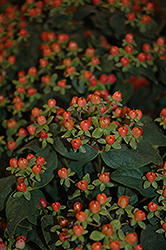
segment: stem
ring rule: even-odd
[[[166,155],[166,151],[161,158],[162,158],[162,161],[165,157]]]
[[[18,224],[18,226],[25,229],[32,230],[32,228],[28,227]]]
[[[96,227],[100,227],[100,224],[96,224],[89,222],[88,224]]]
[[[67,167],[68,169],[69,167],[69,165],[66,159],[67,158],[63,158],[64,161]]]
[[[147,200],[149,198],[145,198],[141,200],[136,203],[135,206],[136,206],[141,203]]]
[[[76,182],[71,179],[72,178],[67,178],[73,183],[74,183]]]
[[[113,220],[112,216],[108,213],[108,212],[107,210],[107,214],[110,219]]]

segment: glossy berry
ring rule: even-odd
[[[115,140],[115,136],[113,135],[108,135],[107,134],[106,139],[107,144],[112,145],[114,144]]]
[[[67,119],[63,121],[63,124],[66,129],[70,131],[71,130],[73,129],[74,125],[74,123],[72,119]]]
[[[17,145],[18,144],[14,141],[11,141],[11,140],[7,142],[7,148],[12,151],[12,150],[16,149]]]
[[[142,24],[146,25],[150,23],[151,21],[151,17],[148,15],[144,14],[144,16],[143,14],[141,20]]]
[[[137,117],[136,117],[139,121],[142,117],[142,111],[139,109],[134,110],[137,112]]]
[[[78,44],[74,41],[70,41],[68,45],[68,47],[70,51],[74,51],[78,49]]]
[[[105,184],[107,184],[110,180],[109,174],[106,172],[104,173],[103,173],[99,176],[99,180]]]
[[[144,53],[139,53],[137,56],[137,57],[140,62],[144,62],[146,59],[146,54]]]
[[[86,180],[82,180],[78,182],[77,187],[83,191],[86,191],[88,187],[88,182]]]
[[[103,226],[102,227],[102,233],[106,235],[107,237],[111,237],[113,234],[113,229],[112,225],[108,224],[107,224]]]
[[[24,169],[28,167],[28,160],[24,158],[20,158],[18,161],[18,166],[20,169]]]
[[[13,119],[12,118],[8,120],[7,123],[7,127],[8,129],[12,129],[17,127],[17,122]]]
[[[119,207],[123,208],[123,209],[127,207],[129,202],[129,198],[127,196],[123,195],[121,196],[120,196],[117,203]]]
[[[84,222],[86,220],[86,216],[85,212],[81,211],[76,214],[76,219],[81,222]]]
[[[110,124],[110,119],[104,116],[102,116],[99,121],[99,124],[100,128],[108,128]]]
[[[47,139],[48,135],[45,131],[41,131],[40,134],[40,138],[43,139]]]
[[[92,213],[96,214],[97,213],[101,210],[101,206],[99,202],[94,200],[90,202],[89,207]]]
[[[85,54],[87,57],[93,57],[95,53],[95,49],[91,47],[90,47],[86,49]]]
[[[45,208],[47,205],[47,203],[45,199],[43,197],[42,199],[41,197],[40,202],[38,206],[40,209],[42,204],[42,208],[43,206]]]
[[[18,132],[19,137],[25,137],[27,135],[27,131],[23,128],[20,128]]]
[[[166,197],[166,188],[164,188],[163,193],[164,194],[162,194],[165,199]]]
[[[137,116],[137,112],[134,110],[130,110],[130,112],[128,114],[131,119],[135,119]]]
[[[61,227],[66,227],[68,224],[68,220],[65,218],[61,218],[59,223]]]
[[[29,96],[35,95],[36,91],[33,87],[29,87],[31,88],[28,88],[27,93]]]
[[[119,50],[117,46],[111,46],[110,51],[111,55],[116,56],[118,53],[119,55]]]
[[[127,35],[126,33],[125,39],[127,43],[132,43],[134,39],[134,38],[133,34],[129,33]]]
[[[120,248],[120,242],[118,241],[111,241],[109,246],[111,250],[119,250]]]
[[[56,100],[52,98],[50,99],[49,99],[47,103],[49,107],[50,108],[56,107],[55,106],[56,104]]]
[[[166,108],[163,108],[160,113],[160,114],[162,117],[166,117]]]
[[[164,46],[165,42],[165,39],[161,37],[159,37],[156,42],[158,42],[156,43],[160,46]]]
[[[122,99],[122,95],[120,91],[116,91],[112,96],[112,97],[114,101],[118,102]]]
[[[64,242],[68,240],[69,238],[69,236],[64,232],[63,232],[59,234],[59,240],[62,242]]]
[[[93,75],[92,72],[91,72],[87,70],[88,71],[84,71],[83,76],[84,80],[86,80],[86,81],[91,79]]]
[[[0,250],[6,250],[7,248],[6,244],[4,242],[0,242]]]
[[[94,250],[101,250],[102,249],[102,245],[101,242],[95,242],[91,245],[91,249]]]
[[[18,162],[16,158],[12,158],[12,160],[11,158],[9,163],[11,167],[16,168],[18,166]]]
[[[148,205],[148,208],[150,212],[152,212],[156,211],[158,207],[156,203],[152,202],[151,201]]]
[[[135,14],[133,13],[129,13],[127,14],[127,18],[129,21],[133,21],[135,18]]]
[[[163,228],[165,232],[166,230],[166,222],[162,224],[162,228]]]
[[[121,117],[123,112],[121,108],[116,108],[115,110],[115,114],[117,118],[120,118]]]
[[[123,67],[124,67],[128,65],[130,61],[129,62],[129,58],[123,57],[120,59],[120,61]]]
[[[147,53],[149,53],[151,51],[151,47],[149,43],[144,43],[142,46],[142,50]]]
[[[146,216],[145,212],[144,212],[141,210],[137,210],[134,215],[136,220],[136,221],[140,221],[144,220]]]
[[[127,135],[128,131],[127,127],[123,126],[118,129],[119,135],[123,138]]]
[[[152,183],[155,179],[156,178],[156,174],[153,172],[148,172],[146,175],[146,177],[148,181],[148,182]]]
[[[107,200],[107,196],[103,193],[101,193],[97,195],[97,200],[100,204],[104,204]]]
[[[17,186],[17,190],[20,192],[25,192],[26,190],[26,184],[24,183],[19,183]]]
[[[133,232],[134,233],[128,233],[125,238],[126,242],[132,245],[133,244],[137,242],[137,233]]]
[[[100,96],[96,94],[92,94],[90,97],[90,102],[93,104],[99,104],[101,101]]]
[[[73,148],[75,149],[79,149],[82,144],[81,140],[79,139],[73,139],[71,142]]]
[[[54,211],[58,212],[59,211],[61,206],[59,202],[54,202],[53,204],[52,202],[52,207]]]
[[[38,158],[37,156],[36,163],[40,165],[44,165],[45,161],[44,157],[40,156]]]
[[[62,89],[64,89],[66,86],[66,81],[62,79],[63,80],[58,81],[57,85]]]
[[[26,158],[28,161],[35,157],[33,154],[29,153]]]
[[[74,212],[77,213],[83,210],[83,204],[79,202],[75,202],[77,203],[74,203],[73,209],[74,207]]]
[[[64,116],[62,117],[66,120],[71,118],[71,113],[69,111],[65,111],[62,116]]]
[[[88,120],[83,120],[82,122],[81,120],[80,126],[83,131],[88,131],[90,127],[90,124]]]
[[[143,250],[143,246],[140,244],[136,245],[133,249],[134,250]]]
[[[132,134],[134,137],[135,138],[140,138],[138,137],[142,136],[143,131],[142,127],[134,127],[132,130]]]
[[[81,97],[77,99],[77,103],[79,107],[84,107],[86,105],[86,101],[85,98]]]
[[[39,125],[44,125],[46,123],[46,119],[43,115],[39,115],[37,118],[37,120],[36,120]]]
[[[78,238],[81,234],[82,236],[82,234],[84,230],[82,226],[80,225],[75,225],[73,228],[73,232]]]
[[[16,241],[15,246],[16,248],[20,249],[24,249],[25,245],[25,241],[22,239],[20,239]]]
[[[64,179],[68,177],[68,170],[66,168],[62,168],[58,170],[58,175],[60,178],[64,178]]]
[[[125,48],[125,50],[128,55],[131,54],[132,54],[133,50],[133,46],[129,45],[128,44]]]
[[[32,169],[33,172],[38,175],[38,173],[39,175],[42,169],[41,165],[37,164],[39,165],[34,165]]]

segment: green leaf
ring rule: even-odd
[[[159,126],[156,125],[150,117],[145,116],[140,120],[144,123],[143,130],[143,136],[147,142],[148,142],[153,145],[164,146],[166,146],[166,137],[163,132],[159,127]]]
[[[103,133],[103,129],[101,128],[97,128],[93,131],[92,136],[92,137],[96,138],[100,138],[101,137]]]
[[[53,216],[51,215],[46,215],[42,217],[41,222],[41,226],[44,238],[47,244],[51,250],[54,250],[58,248],[55,246],[55,242],[58,240],[58,236],[54,233],[53,234],[50,230],[55,224],[56,223]]]
[[[141,167],[143,168],[131,169],[118,169],[111,174],[111,179],[128,187],[129,187],[133,188],[137,190],[143,195],[146,197],[154,197],[155,195],[155,190],[151,187],[150,187],[146,189],[143,188],[143,182],[142,177],[144,174],[149,168],[147,167]]]
[[[85,154],[78,151],[75,154],[73,151],[70,144],[64,139],[57,136],[57,137],[54,138],[54,142],[53,146],[56,151],[62,155],[70,159],[74,159],[72,160],[78,161],[84,164],[93,160],[98,154],[98,153],[94,148],[89,145],[85,144],[84,147],[86,151],[86,156],[85,158]]]
[[[102,232],[94,230],[91,234],[90,237],[91,240],[98,241],[102,240],[105,236]]]
[[[129,168],[129,169],[133,168],[137,168],[143,166],[152,162],[153,163],[160,165],[162,165],[162,160],[157,150],[150,146],[151,145],[144,141],[138,144],[137,149],[129,149],[126,145],[123,145],[121,149],[115,150],[117,149],[113,149],[107,152],[104,151],[101,155],[104,162],[110,167],[115,169],[120,168],[124,169]]]
[[[35,156],[43,156],[47,163],[46,166],[46,171],[42,174],[40,175],[41,179],[41,181],[35,183],[35,188],[39,188],[43,187],[49,183],[53,178],[54,177],[54,173],[53,173],[55,169],[56,169],[58,164],[58,160],[57,155],[55,151],[52,147],[51,145],[46,145],[48,146],[41,151]]]
[[[142,230],[141,235],[140,243],[143,245],[144,249],[152,250],[157,249],[161,250],[162,249],[164,250],[166,245],[166,241],[163,235],[161,234],[156,233],[156,231],[158,228],[158,226],[156,225],[149,225],[151,224],[147,225],[146,230]]]
[[[26,218],[27,218],[36,212],[39,202],[40,198],[38,190],[33,190],[31,193],[31,197],[30,201],[27,200],[23,197],[25,196],[18,197],[14,197],[11,195],[8,200],[6,206],[6,212],[8,227],[8,232],[10,237],[14,234],[17,226],[20,222]]]
[[[99,125],[98,118],[96,117],[92,117],[92,123],[93,123],[95,127],[99,127]]]
[[[35,152],[35,153],[39,152],[43,150],[41,143],[39,143],[38,139],[33,139],[35,140],[32,140],[23,147],[21,149],[19,153],[21,153],[23,150],[28,149],[29,149]]]
[[[119,220],[114,220],[109,223],[112,225],[114,231],[115,231],[121,228],[121,224]]]
[[[7,197],[10,193],[12,190],[12,185],[15,183],[16,179],[13,175],[11,176],[5,177],[0,179],[0,210],[2,210],[5,206],[5,202],[7,201]]]
[[[118,40],[120,38],[124,31],[126,18],[125,17],[124,13],[120,11],[116,12],[112,15],[111,16],[109,20],[109,24],[110,26],[113,30],[115,36]]]

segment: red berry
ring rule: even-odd
[[[76,219],[81,222],[84,222],[86,218],[86,216],[85,212],[81,211],[76,214]]]
[[[149,53],[151,50],[151,46],[147,43],[146,43],[142,45],[142,50],[147,53]]]
[[[161,116],[166,117],[166,108],[163,108],[160,113]]]
[[[46,85],[50,85],[49,84],[51,81],[51,77],[48,75],[44,75],[46,76],[42,76],[41,81],[43,83]]]
[[[111,237],[113,234],[113,229],[112,225],[108,224],[107,224],[103,226],[102,227],[102,233],[106,235],[107,237]]]
[[[142,24],[144,24],[145,25],[150,23],[151,21],[151,17],[148,15],[144,14],[144,16],[143,14],[141,20]]]
[[[116,81],[116,76],[114,74],[110,74],[109,76],[108,74],[108,81],[110,84],[114,84]]]
[[[68,170],[66,168],[62,168],[58,170],[58,175],[60,178],[64,178],[64,179],[68,177]]]
[[[56,100],[52,98],[50,99],[49,99],[47,103],[48,103],[49,108],[51,108],[55,107],[56,103]]]
[[[127,135],[128,131],[127,127],[123,126],[118,129],[119,135],[123,138]]]
[[[136,245],[133,249],[134,250],[143,250],[143,246],[140,244]]]
[[[20,249],[24,249],[25,245],[25,241],[22,239],[20,239],[16,241],[15,246],[16,248]]]
[[[86,49],[85,54],[87,57],[93,57],[95,53],[95,49],[91,47],[90,47]]]
[[[146,213],[141,210],[138,210],[136,211],[134,216],[135,216],[136,221],[140,221],[144,220],[146,216],[145,214]]]
[[[90,80],[93,75],[92,72],[91,72],[87,70],[88,71],[84,71],[83,76],[85,81],[86,79],[86,81],[89,80]]]
[[[90,127],[90,124],[88,120],[83,120],[82,122],[81,120],[80,126],[83,131],[88,131]]]
[[[99,64],[100,62],[99,58],[97,57],[92,57],[91,60],[92,65],[94,65],[94,66]]]
[[[135,232],[127,234],[125,238],[126,242],[132,245],[133,244],[137,242],[137,234]]]
[[[66,68],[66,71],[68,75],[72,75],[75,71],[75,68],[72,66],[70,66]]]
[[[94,201],[94,200],[90,202],[89,207],[92,213],[96,214],[97,213],[101,210],[101,206],[99,202],[98,201]]]
[[[74,123],[72,119],[67,119],[63,121],[63,124],[66,129],[70,131],[71,130],[73,129],[74,125]]]
[[[75,149],[79,149],[82,144],[81,140],[79,139],[73,139],[71,142],[73,148]]]
[[[29,153],[26,158],[28,161],[35,157],[33,154]]]
[[[117,46],[111,46],[110,51],[111,55],[116,56],[118,53],[119,55],[119,50]]]
[[[122,0],[122,4],[125,6],[128,6],[130,1],[128,0]]]
[[[110,246],[110,249],[113,250],[119,250],[120,248],[120,242],[118,241],[112,241],[109,246]]]
[[[39,125],[44,125],[46,123],[46,119],[43,115],[39,115],[36,120]]]
[[[73,228],[73,232],[78,238],[81,234],[82,236],[82,234],[84,230],[82,226],[80,225],[75,225]]]
[[[25,192],[26,190],[26,184],[24,183],[19,183],[17,186],[17,190],[20,192]]]
[[[38,173],[39,175],[42,169],[41,165],[37,164],[38,165],[34,165],[32,169],[33,172],[38,175]]]
[[[77,99],[77,103],[79,107],[84,107],[86,104],[86,100],[82,97],[81,97]]]
[[[25,242],[26,240],[26,236],[24,235],[20,235],[16,237],[16,240],[23,239]]]
[[[18,162],[16,158],[12,158],[12,160],[11,158],[9,163],[11,167],[16,168],[18,166]]]
[[[6,243],[0,242],[0,250],[6,250],[7,248],[8,247],[4,244]]]
[[[102,244],[99,242],[95,242],[91,245],[91,249],[94,250],[101,250],[102,248]]]
[[[44,157],[40,156],[38,158],[37,156],[36,163],[40,165],[44,165],[45,161]]]
[[[71,101],[70,103],[70,107],[71,106],[77,103],[78,97],[76,96],[74,96]]]
[[[24,158],[20,158],[18,161],[18,166],[20,169],[24,169],[28,167],[28,160]]]
[[[126,208],[127,207],[129,202],[129,198],[127,196],[123,195],[119,197],[118,202],[119,203],[117,203],[119,207],[124,208]]]
[[[107,83],[108,81],[108,76],[106,74],[102,74],[99,79],[100,83],[103,84]]]
[[[68,220],[65,218],[61,218],[59,223],[61,227],[66,227],[68,224]]]
[[[56,53],[59,53],[61,51],[61,47],[59,43],[53,43],[51,46],[52,50]]]
[[[142,117],[142,111],[138,109],[134,110],[137,112],[137,117],[136,117],[139,121]]]
[[[151,201],[148,205],[148,208],[150,212],[152,212],[156,211],[158,207],[156,203],[152,202]]]
[[[162,227],[164,230],[165,232],[166,230],[166,222],[164,223],[163,223]]]
[[[112,145],[114,144],[115,140],[115,136],[113,135],[108,135],[107,134],[106,139],[107,144]]]
[[[58,81],[57,85],[62,89],[64,89],[66,86],[66,81],[62,79],[63,80]]]
[[[52,207],[54,211],[58,212],[59,211],[61,206],[59,202],[54,202],[53,204],[52,202]]]
[[[29,125],[27,128],[28,132],[32,135],[35,134],[36,130],[36,129],[33,125]]]
[[[110,118],[108,118],[104,116],[102,116],[99,121],[99,124],[100,128],[108,128],[110,124]]]
[[[99,104],[101,100],[99,95],[95,94],[92,94],[90,97],[90,102],[93,104]]]
[[[131,111],[127,114],[129,115],[131,119],[135,119],[137,116],[137,112],[134,110],[129,110]]]
[[[143,130],[141,127],[134,127],[132,130],[132,134],[134,137],[135,138],[140,138],[138,137],[142,136]]]
[[[117,108],[116,107],[115,112],[116,117],[120,118],[122,116],[123,110],[121,108]]]
[[[12,118],[7,121],[7,125],[8,129],[12,129],[17,127],[17,122],[13,119]]]
[[[40,138],[43,139],[47,139],[48,135],[45,131],[41,131],[40,134]]]
[[[65,111],[63,114],[63,118],[66,120],[71,118],[71,113],[69,111]]]
[[[64,232],[63,232],[59,234],[59,240],[62,242],[64,242],[68,240],[69,238],[69,236]]]
[[[104,204],[107,200],[107,196],[103,193],[101,193],[97,195],[97,200],[100,204]]]
[[[126,53],[128,54],[132,54],[133,50],[133,46],[129,45],[128,44],[125,48]]]
[[[161,37],[160,36],[157,40],[157,44],[160,46],[164,46],[165,42],[165,39]]]
[[[44,59],[45,58],[40,58],[39,63],[41,67],[45,68],[48,64],[48,60]]]
[[[135,14],[133,13],[129,13],[128,12],[127,17],[129,21],[133,21],[135,18]]]
[[[99,180],[105,184],[107,184],[110,180],[109,174],[106,172],[104,173],[99,176]]]
[[[134,39],[134,38],[133,34],[129,33],[127,35],[126,33],[125,39],[127,43],[132,43]]]
[[[162,194],[165,199],[166,197],[166,188],[164,188],[163,193],[164,194]]]
[[[12,151],[12,150],[16,149],[17,145],[18,144],[14,141],[11,141],[11,140],[7,142],[7,148]]]
[[[31,67],[30,69],[29,67],[28,74],[32,76],[36,76],[37,74],[37,68],[35,67]]]
[[[53,5],[56,7],[60,7],[62,5],[62,1],[60,0],[53,0]]]
[[[112,96],[113,100],[117,102],[121,100],[122,96],[122,95],[120,91],[116,91]]]
[[[92,0],[93,3],[94,5],[99,5],[101,0]],[[79,250],[79,249],[75,249],[75,250]],[[81,250],[81,249],[80,249]]]
[[[42,199],[41,197],[40,202],[38,206],[40,208],[41,208],[41,204],[44,208],[47,206],[47,203],[45,199],[43,197]]]
[[[24,29],[24,28],[20,30],[19,35],[19,36],[24,37],[26,37],[28,33],[26,29]]]
[[[78,182],[77,187],[83,191],[86,191],[88,187],[88,182],[86,180],[82,180]]]
[[[120,61],[123,67],[124,67],[128,65],[130,61],[129,62],[129,58],[123,57],[120,59]]]
[[[20,128],[18,132],[19,137],[25,137],[27,135],[27,131],[23,128]]]
[[[78,202],[76,202],[73,207],[74,208],[74,212],[77,213],[83,210],[83,206],[82,203]]]
[[[137,56],[137,57],[140,62],[144,62],[146,59],[146,54],[144,53],[139,53]]]
[[[153,172],[148,172],[146,175],[146,177],[148,181],[148,182],[152,183],[155,179],[156,178],[156,174]]]
[[[69,35],[65,33],[61,33],[60,35],[59,33],[57,37],[59,42],[62,43],[63,43],[69,40]]]
[[[151,11],[152,10],[154,9],[154,4],[152,2],[148,2],[146,5],[147,10]]]

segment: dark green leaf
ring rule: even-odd
[[[125,26],[125,22],[126,20],[125,16],[123,12],[117,11],[119,12],[115,12],[115,14],[111,15],[110,19],[109,20],[110,27],[112,28],[117,39],[119,39],[122,34],[123,34]]]
[[[6,200],[7,200],[7,196],[9,195],[12,190],[12,185],[15,183],[16,179],[14,176],[9,176],[7,177],[1,178],[0,181],[0,210],[2,210],[4,208]]]
[[[104,151],[101,155],[104,162],[110,167],[115,169],[120,168],[124,169],[125,168],[129,168],[129,169],[133,168],[137,168],[143,166],[152,162],[159,165],[162,165],[162,160],[158,153],[158,151],[152,147],[147,142],[143,141],[139,143],[137,149],[128,148],[125,144],[121,149],[111,149],[110,151],[106,152]]]
[[[143,176],[145,172],[147,172],[149,168],[145,167],[141,167],[143,168],[131,169],[118,169],[111,174],[111,179],[126,186],[137,190],[143,195],[146,197],[154,197],[155,195],[155,190],[151,187],[150,187],[146,189],[143,188],[143,183],[142,176]]]
[[[36,212],[38,204],[40,199],[39,192],[38,190],[33,190],[31,193],[31,200],[29,201],[26,200],[23,196],[19,197],[15,197],[15,198],[11,195],[8,200],[6,206],[6,212],[8,227],[8,231],[10,238],[14,233],[15,231],[17,226],[20,222],[26,218],[27,218]]]

